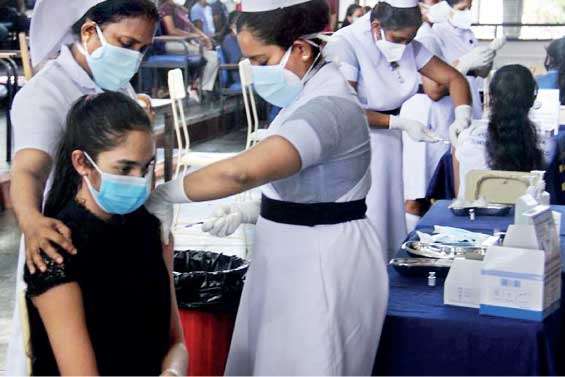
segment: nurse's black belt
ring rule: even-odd
[[[366,218],[367,207],[365,199],[354,201],[338,203],[315,203],[309,204],[288,202],[271,199],[263,195],[261,205],[261,216],[266,219],[277,223],[301,226],[334,225]]]
[[[392,110],[384,111],[374,110],[382,114],[388,115],[392,115],[396,116],[400,114],[401,109],[400,108]]]

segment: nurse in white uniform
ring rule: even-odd
[[[264,185],[261,205],[248,203],[245,210],[233,205],[206,226],[214,233],[228,234],[242,222],[257,222],[255,246],[240,305],[226,371],[226,375],[367,375],[371,373],[386,311],[388,292],[388,278],[376,232],[367,218],[365,200],[371,181],[369,168],[371,153],[367,120],[354,92],[335,65],[326,62],[319,46],[322,36],[318,35],[328,23],[328,7],[325,0],[243,0],[238,26],[238,39],[244,55],[250,59],[255,89],[266,101],[283,108],[269,128],[269,136],[251,150],[188,175],[182,179],[159,186],[148,204],[151,209],[165,202],[181,203],[216,199]]]
[[[402,163],[402,130],[417,141],[433,142],[439,140],[423,123],[398,116],[400,107],[419,90],[420,74],[448,87],[456,107],[456,119],[451,127],[458,132],[468,127],[471,120],[471,99],[468,84],[460,73],[434,56],[420,43],[413,40],[422,22],[417,0],[384,0],[377,4],[371,13],[366,15],[355,24],[336,33],[328,47],[330,58],[339,64],[342,72],[351,85],[357,89],[359,99],[366,110],[371,128],[371,140],[373,153],[371,165],[373,185],[367,199],[369,209],[368,214],[386,248],[385,258],[390,259],[406,236],[406,224],[404,212],[404,201]]]
[[[454,11],[446,1],[430,0],[420,0],[420,6],[423,17],[423,22],[415,39],[421,43],[437,57],[452,65],[464,75],[470,70],[487,70],[491,67],[496,54],[494,50],[487,47],[476,47],[455,61],[449,61],[444,57],[442,48],[447,42],[436,34],[433,25],[448,22]],[[441,143],[427,144],[417,143],[404,137],[405,148],[404,153],[404,161],[405,193],[407,202],[406,207],[407,212],[414,215],[422,215],[421,201],[411,201],[417,199],[425,198],[429,182],[433,175],[440,160],[449,149],[449,145]],[[450,139],[449,126],[454,120],[454,105],[446,88],[424,77],[423,86],[427,95],[419,94],[405,104],[404,107],[416,105],[429,108],[429,112],[422,121],[429,125],[430,129],[443,139]],[[422,109],[418,113],[425,114]],[[406,177],[411,177],[407,182]]]
[[[465,75],[470,84],[473,101],[473,119],[481,119],[483,109],[480,96],[480,90],[483,82],[482,78],[487,77],[492,67],[492,62],[495,56],[495,51],[488,47],[479,47],[478,42],[471,28],[472,22],[472,15],[471,10],[472,4],[472,0],[447,0],[446,2],[451,8],[447,21],[434,24],[433,29],[441,44],[442,55],[446,61],[455,66]],[[491,62],[486,64],[478,68],[473,60],[473,55],[480,61],[481,55],[485,63]]]
[[[32,63],[36,68],[44,66],[36,75],[16,96],[12,111],[15,141],[15,155],[13,161],[11,195],[25,244],[21,241],[17,277],[16,307],[7,359],[7,375],[27,375],[19,298],[25,288],[22,280],[24,263],[27,255],[27,263],[31,271],[45,268],[43,254],[55,260],[61,259],[57,251],[73,252],[74,248],[71,243],[69,229],[58,221],[42,216],[43,195],[50,186],[49,179],[56,150],[64,131],[66,115],[73,103],[84,95],[99,93],[104,90],[118,90],[135,97],[129,82],[138,69],[142,56],[141,51],[151,44],[159,14],[151,0],[41,0],[36,3],[31,26],[31,47]]]

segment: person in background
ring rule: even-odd
[[[327,3],[329,8],[329,22],[327,27],[325,31],[330,32],[337,30],[338,16],[337,12],[339,0],[326,0]]]
[[[552,143],[545,143],[538,133],[536,125],[529,118],[530,111],[535,102],[538,88],[532,73],[526,67],[519,65],[509,65],[498,69],[490,84],[490,112],[488,123],[482,122],[476,122],[468,129],[463,131],[456,146],[455,157],[459,163],[458,172],[460,182],[459,197],[463,197],[465,192],[465,178],[467,173],[472,170],[496,170],[528,172],[534,170],[544,170],[548,162],[548,158],[551,154]]]
[[[25,374],[24,345],[21,322],[19,298],[25,286],[22,278],[25,261],[31,273],[46,270],[44,256],[62,263],[61,249],[71,253],[77,249],[72,243],[70,228],[58,220],[43,214],[44,196],[53,182],[52,173],[57,147],[60,143],[65,130],[65,118],[72,104],[83,95],[91,95],[105,91],[119,91],[133,98],[138,98],[129,82],[137,71],[145,51],[152,43],[159,17],[156,7],[150,0],[83,0],[70,7],[67,1],[53,0],[41,0],[36,3],[31,27],[30,42],[32,63],[34,67],[44,66],[16,95],[11,113],[13,122],[15,147],[11,176],[11,195],[16,216],[23,234],[18,263],[16,298],[12,336],[8,350],[7,374],[12,375]]]
[[[202,89],[207,92],[213,92],[219,66],[218,56],[211,38],[196,27],[190,20],[188,16],[188,10],[184,7],[171,0],[159,0],[159,12],[161,19],[164,34],[171,36],[184,37],[188,39],[197,39],[203,46],[203,57],[207,60],[202,75]],[[176,44],[167,45],[167,51],[175,53],[184,53],[185,49]],[[190,48],[196,53],[200,51],[199,46],[190,44]]]
[[[222,0],[209,0],[209,3],[212,9],[212,13],[214,22],[215,30],[215,39],[220,45],[229,28],[229,12],[227,7]]]
[[[422,23],[422,16],[417,0],[382,0],[376,5],[371,14],[365,15],[356,23],[335,33],[325,50],[328,59],[338,63],[343,74],[356,91],[369,120],[371,145],[373,150],[371,166],[373,184],[367,197],[368,217],[374,225],[386,251],[383,257],[388,262],[408,234],[404,209],[403,154],[403,132],[417,142],[440,142],[439,138],[429,129],[427,124],[400,115],[400,107],[417,93],[422,75],[447,87],[456,107],[456,117],[450,128],[459,131],[469,126],[471,121],[471,98],[467,81],[457,70],[431,54],[422,44],[414,39]]]
[[[46,270],[35,274],[25,271],[32,355],[32,375],[182,375],[187,371],[188,358],[179,317],[172,275],[173,256],[163,251],[160,235],[160,221],[141,207],[150,193],[155,144],[151,122],[146,112],[132,99],[118,92],[105,93],[81,97],[71,108],[55,161],[54,183],[48,195],[44,211],[45,215],[60,221],[70,229],[73,243],[80,252],[76,255],[64,254],[64,263],[48,262]]]
[[[565,105],[565,37],[552,41],[547,48],[547,53],[545,62],[545,66],[547,73],[536,78],[538,85],[540,89],[560,89],[560,100],[562,105]]]
[[[492,67],[492,63],[497,53],[488,47],[479,47],[478,41],[471,29],[473,20],[471,11],[473,0],[445,0],[451,9],[447,9],[448,16],[446,21],[434,23],[433,29],[442,46],[442,55],[445,61],[458,69],[462,74],[466,76],[470,86],[473,99],[473,119],[481,119],[483,108],[480,95],[480,91],[482,83],[482,78],[487,77]],[[445,91],[445,88],[438,87],[438,92]],[[477,62],[481,64],[477,68]]]
[[[370,13],[372,10],[373,9],[369,6],[364,6],[363,8],[363,12],[364,14],[363,15]]]
[[[190,11],[190,18],[209,38],[213,38],[216,33],[214,21],[212,8],[207,0],[198,0],[192,7]]]
[[[341,28],[347,27],[348,26],[352,24],[356,21],[361,17],[363,16],[363,11],[362,7],[356,4],[351,4],[348,8],[347,7],[346,16],[342,23]]]
[[[496,54],[487,47],[476,46],[457,59],[450,61],[444,55],[445,51],[452,51],[466,45],[461,40],[439,36],[435,25],[444,25],[450,31],[450,19],[457,13],[447,1],[429,0],[420,0],[419,4],[422,13],[423,23],[418,32],[415,39],[423,45],[438,58],[451,65],[465,75],[471,70],[477,70],[488,71],[492,64]],[[441,143],[427,144],[424,148],[420,148],[405,140],[409,147],[404,150],[406,162],[405,167],[405,177],[412,177],[406,182],[405,191],[406,199],[405,208],[410,225],[414,225],[430,206],[429,200],[425,199],[429,183],[440,160],[449,149],[449,145]],[[450,135],[449,125],[454,121],[454,105],[446,87],[438,84],[422,76],[423,91],[427,96],[419,94],[404,106],[409,106],[430,109],[426,111],[418,111],[425,118],[417,119],[427,124],[430,128],[442,138],[455,140],[456,135]],[[475,82],[475,78],[468,78],[470,84]],[[474,98],[480,98],[477,91]],[[479,89],[476,84],[473,88]],[[474,113],[477,118],[479,113]],[[417,157],[418,153],[424,153]],[[468,34],[472,32],[461,32]]]

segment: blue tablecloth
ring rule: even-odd
[[[405,277],[389,267],[390,292],[389,305],[374,369],[375,375],[559,375],[565,373],[564,349],[562,342],[565,337],[565,318],[561,309],[550,316],[543,322],[533,322],[485,316],[481,316],[477,310],[443,305],[443,280],[439,279],[436,287],[427,287],[427,278]],[[505,230],[512,221],[511,217],[501,218],[479,218],[474,222],[453,216],[447,208],[448,203],[442,202],[436,204],[417,226],[421,229],[428,229],[435,225],[457,226],[472,230],[492,232],[494,228]],[[562,252],[565,257],[565,233],[562,228]],[[554,207],[555,210],[565,213],[565,207]]]

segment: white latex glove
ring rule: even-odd
[[[182,177],[158,186],[151,195],[145,204],[146,209],[160,220],[161,224],[161,235],[162,241],[165,245],[169,245],[169,236],[172,229],[174,218],[174,209],[173,204],[177,204],[190,203],[191,201],[186,195],[184,188],[184,177]]]
[[[412,139],[418,142],[422,142],[433,143],[440,141],[440,137],[432,131],[428,129],[426,125],[414,120],[403,118],[397,116],[391,115],[390,120],[389,129],[397,129],[405,131]]]
[[[250,201],[248,202],[231,204],[220,207],[215,211],[211,219],[205,222],[202,226],[203,231],[217,237],[226,237],[234,233],[241,224],[254,224],[257,222],[260,212],[260,201]]]
[[[450,138],[451,143],[453,146],[457,146],[459,136],[463,130],[467,129],[471,125],[472,117],[472,107],[469,105],[461,105],[455,108],[455,120],[449,128]]]
[[[459,59],[459,63],[456,68],[465,76],[469,71],[481,68],[492,64],[496,55],[496,51],[488,47],[477,47],[472,50],[468,53]]]

